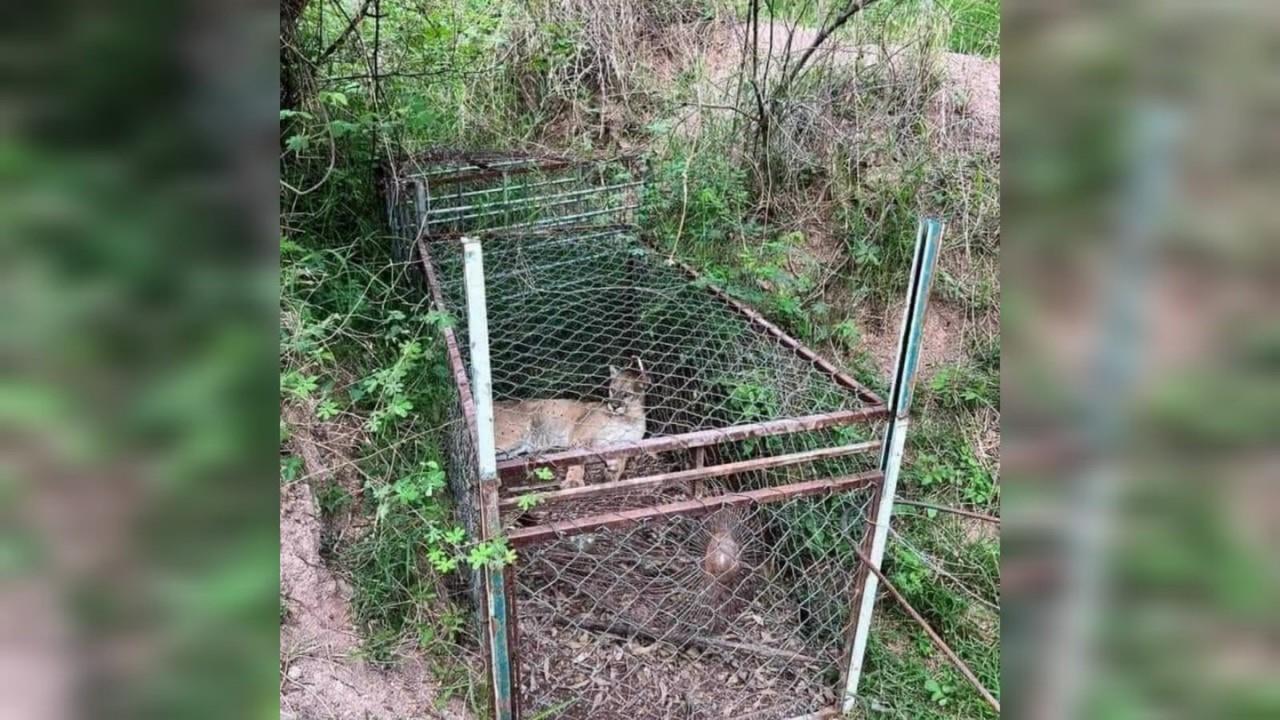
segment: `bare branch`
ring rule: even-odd
[[[320,55],[312,64],[317,65],[322,63],[332,56],[358,26],[364,18],[368,16],[368,12],[373,0],[365,0],[355,15],[344,29],[334,41]]]
[[[999,714],[1001,710],[1000,703],[978,679],[971,669],[947,644],[920,614],[899,592],[882,572],[866,558],[860,549],[855,546],[853,550],[868,570],[875,574],[882,584],[914,621],[922,628],[933,643],[952,663],[985,701]]]
[[[825,27],[818,33],[813,42],[803,53],[790,73],[782,82],[775,93],[775,97],[783,94],[799,75],[818,48],[837,30],[849,21],[856,14],[877,1],[875,0],[853,0],[845,10],[833,20],[831,24]]]

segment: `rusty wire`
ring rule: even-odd
[[[396,185],[387,197],[394,232],[407,249],[417,245],[436,309],[453,318],[445,333],[456,394],[451,412],[461,420],[447,443],[452,493],[467,531],[479,533],[480,503],[468,366],[460,235],[483,232],[494,402],[527,433],[540,432],[553,413],[567,413],[569,427],[582,427],[584,414],[614,423],[612,432],[508,444],[497,506],[520,557],[507,576],[518,702],[523,712],[569,718],[724,717],[787,718],[827,710],[836,704],[859,576],[858,548],[864,541],[876,485],[882,402],[797,341],[651,249],[628,219],[643,195],[629,168],[485,157],[483,162],[396,174],[422,185]],[[469,588],[478,610],[484,607],[482,587],[475,578]],[[561,458],[539,470],[541,457]],[[601,447],[621,450],[596,456]]]

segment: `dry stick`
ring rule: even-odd
[[[354,16],[349,20],[348,24],[335,40],[327,47],[313,63],[317,66],[324,62],[332,55],[333,55],[368,14],[369,7],[373,0],[365,0]],[[342,4],[336,3],[340,9]]]
[[[921,501],[915,501],[896,499],[894,503],[904,505],[920,507],[963,516],[972,518],[999,525],[1002,520],[998,517],[957,508],[943,506]]]
[[[701,133],[699,127],[699,132],[694,138],[692,146],[683,168],[682,177],[682,201],[681,210],[677,232],[668,260],[673,260],[680,242],[685,224],[688,204],[689,176],[690,166],[696,154]],[[699,84],[697,91],[698,104],[701,104],[701,90]]]
[[[999,701],[984,687],[970,668],[946,643],[921,615],[911,606],[879,569],[871,563],[860,549],[855,546],[853,550],[868,570],[875,574],[884,587],[913,619],[919,624],[933,642],[948,658],[987,703],[1000,715],[1001,710]]]
[[[798,76],[813,54],[828,37],[847,22],[856,14],[877,0],[855,0],[828,27],[822,29],[815,38],[813,42],[801,56],[789,75],[783,78],[778,90],[773,96],[781,97]]]
[[[552,621],[567,627],[609,634],[628,639],[641,638],[654,642],[683,643],[705,647],[749,652],[760,656],[817,663],[817,659],[795,651],[780,650],[750,643],[743,643],[671,632],[661,633],[642,626],[618,620],[610,623],[554,617]]]

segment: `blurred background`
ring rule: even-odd
[[[1003,420],[1004,441],[1003,622],[1005,707],[1016,717],[1280,717],[1280,522],[1277,441],[1280,437],[1280,318],[1277,313],[1280,224],[1271,206],[1277,196],[1280,102],[1279,8],[1273,3],[1133,2],[1101,12],[1076,3],[1009,2],[1004,10],[1004,95]]]
[[[276,469],[277,23],[273,4],[125,2],[12,4],[0,15],[0,281],[0,718],[143,717],[265,718],[276,715],[277,493],[271,479]]]
[[[0,25],[4,86],[0,110],[0,718],[129,717],[270,717],[278,713],[277,317],[278,7],[251,3],[146,3],[134,1],[5,8]],[[1280,193],[1280,8],[1269,2],[1216,3],[1142,0],[1103,10],[1081,3],[1006,0],[1003,11],[1003,438],[1003,702],[1012,718],[1279,717],[1280,680],[1280,324],[1277,320],[1280,221],[1272,206]]]

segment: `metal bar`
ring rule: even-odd
[[[465,422],[473,442],[478,444],[478,430],[475,412],[476,404],[471,389],[466,370],[454,329],[446,326],[442,331],[446,347],[446,355],[458,394]],[[435,272],[433,261],[428,251],[425,239],[420,238],[418,246],[429,293],[436,309],[444,313],[445,307],[439,282]]]
[[[758,326],[775,337],[784,345],[834,378],[836,382],[855,392],[860,399],[873,404],[880,404],[884,402],[878,395],[798,340],[768,320],[762,315],[713,284],[705,283],[707,290],[745,316]],[[673,262],[694,279],[703,280],[697,270],[680,260],[672,258]]]
[[[995,524],[1000,524],[1002,520],[998,517],[957,508],[933,504],[926,502],[897,499],[895,504],[919,507],[976,519]]]
[[[647,438],[639,441],[613,444],[595,448],[579,448],[541,455],[518,457],[498,462],[498,470],[500,477],[522,476],[540,467],[558,468],[593,461],[602,462],[607,459],[709,446],[746,439],[818,430],[872,421],[886,417],[890,414],[884,405],[855,409],[837,411],[792,418],[697,431],[675,435]]]
[[[638,208],[639,204],[630,204],[571,215],[550,218],[507,226],[502,228],[496,228],[492,230],[517,229],[529,227],[547,227],[565,224],[585,218],[630,210]]]
[[[478,432],[476,449],[480,486],[482,540],[491,541],[500,537],[502,528],[498,504],[498,479],[496,466],[492,391],[482,250],[479,241],[468,239],[463,242],[465,287],[467,298],[468,324]],[[495,715],[500,720],[513,720],[513,682],[508,630],[508,600],[502,568],[489,566],[485,568],[489,615],[488,622]]]
[[[415,225],[416,226],[415,237],[422,232],[425,225],[425,221],[429,214],[428,209],[428,200],[425,186],[423,182],[415,181],[415,207],[417,214]]]
[[[893,414],[887,428],[881,464],[884,480],[875,499],[876,514],[872,531],[862,544],[870,543],[868,551],[859,553],[870,560],[863,562],[855,579],[855,592],[852,605],[856,614],[850,639],[842,709],[846,713],[852,712],[863,665],[877,590],[878,572],[882,562],[909,425],[909,411],[915,375],[918,368],[929,292],[942,236],[942,224],[935,219],[925,219],[919,226],[890,399]]]
[[[576,163],[566,160],[541,160],[537,161],[519,161],[526,164],[501,163],[490,165],[487,169],[476,166],[470,166],[463,168],[451,168],[435,171],[441,174],[417,173],[409,176],[426,178],[436,185],[443,185],[489,179],[507,174],[519,174],[540,171],[553,171],[570,167]]]
[[[595,515],[573,520],[557,521],[541,525],[518,528],[508,533],[507,538],[514,548],[598,530],[638,524],[647,520],[676,516],[691,516],[713,511],[720,508],[751,504],[765,504],[802,497],[851,491],[874,485],[884,479],[881,471],[869,471],[860,474],[805,482],[739,493],[726,494],[704,499],[695,499],[649,507]]]
[[[504,569],[504,581],[507,597],[508,619],[508,638],[509,642],[511,669],[510,673],[513,692],[517,692],[520,686],[521,670],[519,607],[517,596],[518,588],[515,565],[507,565]],[[512,696],[512,720],[520,720],[522,714],[519,698]]]
[[[624,222],[604,225],[585,225],[578,232],[558,230],[554,231],[533,230],[505,235],[500,233],[504,228],[485,229],[484,241],[488,243],[498,240],[511,239],[526,240],[532,238],[546,238],[565,243],[574,243],[591,238],[637,232],[636,226]],[[443,231],[432,234],[431,241],[458,240],[467,233],[452,231]]]
[[[596,187],[560,193],[552,193],[507,199],[486,203],[472,205],[452,206],[435,209],[432,214],[438,215],[455,212],[503,207],[510,209],[521,205],[536,204],[540,201],[587,196],[604,193],[613,190],[623,189],[640,186],[640,180],[608,186]],[[488,214],[447,217],[443,217],[441,221],[450,221],[476,218],[499,213],[486,213]],[[516,189],[504,184],[503,189]],[[549,203],[543,206],[553,206],[558,203]],[[566,201],[558,204],[568,204]]]
[[[979,694],[995,711],[998,716],[1001,712],[1000,703],[978,679],[971,669],[950,647],[932,627],[898,591],[876,566],[859,549],[853,548],[857,555],[908,614],[924,631],[937,648],[941,650]]]
[[[568,177],[551,180],[547,180],[519,185],[513,187],[505,185],[501,187],[493,188],[488,188],[458,193],[447,196],[450,198],[465,198],[497,193],[512,189],[524,189],[542,187],[571,183],[580,179],[576,177]]]
[[[713,477],[720,477],[742,473],[795,465],[818,460],[846,456],[866,452],[880,446],[879,440],[777,456],[758,458],[737,462],[666,473],[626,480],[537,493],[537,498],[544,503],[622,493],[641,488],[660,488]],[[520,506],[520,498],[509,497],[500,501],[500,508],[507,509]]]

